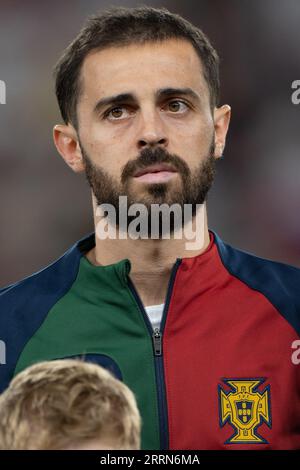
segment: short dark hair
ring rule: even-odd
[[[205,77],[210,93],[210,104],[212,109],[218,105],[220,84],[219,79],[219,60],[218,55],[206,35],[198,28],[177,14],[172,13],[165,8],[155,8],[147,6],[141,6],[134,8],[130,8],[114,6],[96,15],[89,17],[78,35],[68,46],[55,66],[54,70],[56,94],[62,117],[66,124],[71,122],[77,129],[78,125],[76,109],[81,90],[80,75],[81,67],[86,56],[93,50],[100,50],[109,47],[117,47],[150,42],[158,42],[175,38],[185,39],[193,45],[202,63]]]

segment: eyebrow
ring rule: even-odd
[[[109,105],[117,105],[125,103],[133,103],[137,101],[137,96],[133,93],[124,93],[115,95],[102,98],[97,102],[94,108],[94,113],[99,114],[101,110],[105,107]],[[163,88],[156,91],[155,96],[157,100],[170,96],[179,95],[189,97],[196,101],[200,101],[200,96],[195,91],[190,88]]]

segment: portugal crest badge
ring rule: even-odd
[[[227,423],[233,427],[234,433],[224,444],[253,444],[268,443],[265,439],[258,434],[258,428],[265,422],[271,429],[271,405],[270,386],[268,385],[261,390],[258,388],[265,382],[265,378],[241,379],[231,379],[225,378],[222,382],[231,388],[225,390],[223,384],[218,386],[219,404],[220,424],[222,427]]]

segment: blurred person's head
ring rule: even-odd
[[[56,84],[56,94],[63,119],[66,124],[54,127],[54,138],[57,149],[74,172],[85,172],[97,204],[110,203],[117,209],[117,202],[120,195],[128,196],[128,204],[141,203],[148,207],[152,203],[202,204],[213,182],[216,159],[221,158],[230,118],[230,108],[226,105],[219,107],[219,61],[217,53],[204,33],[182,17],[163,8],[158,9],[150,7],[127,8],[115,7],[89,19],[73,42],[67,47],[55,68]],[[167,179],[155,184],[146,184],[139,172],[153,164],[163,165],[167,172],[163,177]]]
[[[89,450],[140,449],[140,436],[141,420],[134,396],[127,386],[112,376],[110,372],[95,364],[88,363],[78,360],[57,360],[36,364],[24,370],[13,379],[8,388],[0,397],[0,449],[13,450],[44,450],[65,449]]]

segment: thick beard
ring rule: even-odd
[[[98,206],[104,204],[110,204],[115,208],[116,222],[116,226],[119,227],[120,216],[119,209],[119,196],[127,196],[127,207],[135,203],[143,204],[147,207],[148,229],[149,237],[151,233],[151,204],[166,204],[170,206],[177,203],[181,208],[182,218],[177,226],[171,211],[170,216],[170,232],[172,233],[189,221],[186,216],[183,220],[184,210],[184,206],[187,204],[191,205],[191,216],[194,217],[196,213],[197,207],[205,202],[208,193],[214,181],[216,161],[214,155],[214,139],[212,139],[208,156],[196,169],[192,175],[187,164],[179,156],[169,154],[164,148],[160,147],[153,149],[148,147],[142,150],[139,157],[135,160],[131,160],[123,167],[121,175],[121,182],[111,176],[102,168],[95,165],[85,151],[81,143],[80,145],[85,165],[85,173],[88,183],[92,190]],[[132,177],[137,170],[144,168],[152,164],[157,164],[160,163],[167,163],[173,166],[178,172],[181,181],[174,186],[168,183],[144,184],[144,190],[139,193],[143,195],[138,196],[132,188]],[[160,219],[159,226],[159,238],[163,235],[162,222]],[[127,216],[127,228],[130,223],[135,217]]]

